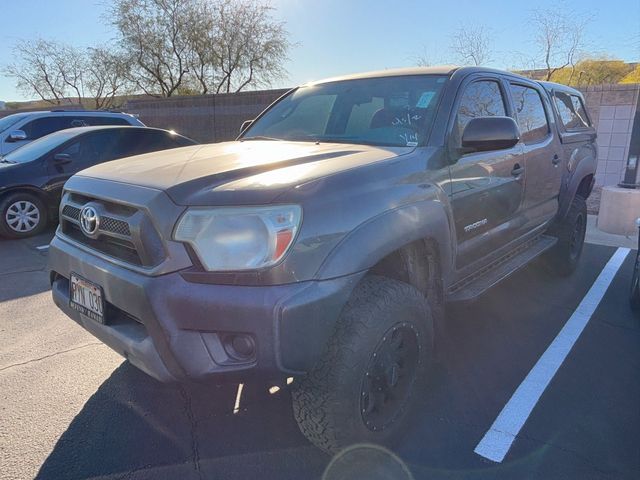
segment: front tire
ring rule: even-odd
[[[390,444],[407,425],[420,387],[423,382],[433,350],[433,319],[427,300],[418,290],[408,284],[378,276],[368,276],[357,286],[343,311],[323,357],[310,373],[297,384],[292,393],[294,415],[301,431],[310,441],[327,453],[334,453],[347,446],[358,443]]]
[[[565,218],[554,227],[550,233],[558,238],[557,244],[549,251],[545,257],[545,262],[549,269],[554,273],[561,276],[568,276],[575,270],[583,250],[587,223],[587,215],[586,200],[579,195],[575,195]]]
[[[35,195],[28,193],[19,192],[10,194],[0,200],[0,236],[13,239],[24,238],[39,234],[43,231],[47,224],[48,220],[47,209],[43,202]]]

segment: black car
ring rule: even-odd
[[[144,127],[122,126],[98,126],[67,129],[51,134],[30,143],[0,158],[0,235],[9,238],[20,238],[37,234],[47,225],[48,221],[56,216],[64,183],[73,175],[81,170],[97,164],[124,157],[156,151],[194,145],[195,141],[170,131]]]

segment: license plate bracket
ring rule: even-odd
[[[84,278],[77,274],[72,272],[70,275],[69,296],[69,306],[92,320],[102,324],[105,324],[105,304],[103,290],[101,286]]]

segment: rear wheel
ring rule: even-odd
[[[583,197],[576,195],[573,200],[566,217],[554,227],[550,233],[558,238],[557,244],[549,251],[545,257],[546,264],[552,272],[562,276],[570,275],[576,268],[582,252],[586,233],[587,217],[586,201]]]
[[[303,434],[313,443],[329,454],[355,443],[389,444],[408,425],[419,388],[423,382],[433,349],[433,320],[426,298],[411,285],[382,277],[371,276],[364,279],[356,288],[345,308],[323,358],[307,377],[296,383],[292,394],[294,415]]]
[[[0,200],[0,235],[9,238],[23,238],[35,235],[41,232],[46,227],[47,221],[47,211],[43,202],[35,195],[28,193],[19,192],[10,194]]]

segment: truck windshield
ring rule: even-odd
[[[297,89],[278,102],[253,123],[243,136],[241,140],[264,139],[362,144],[401,147],[423,146],[433,121],[440,94],[448,77],[437,75],[411,75],[347,80],[307,85]]]

